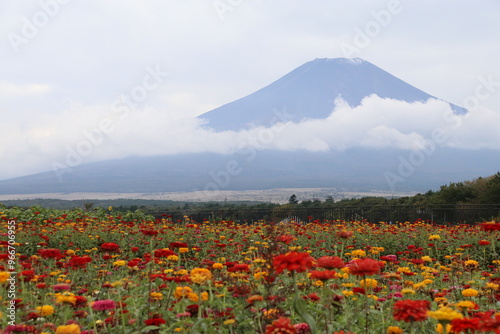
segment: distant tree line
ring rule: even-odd
[[[500,171],[490,177],[480,177],[474,180],[470,181],[459,182],[441,186],[439,190],[435,191],[430,190],[423,194],[420,193],[413,196],[408,196],[391,199],[382,197],[365,197],[349,199],[345,199],[335,202],[331,196],[322,201],[316,199],[312,200],[306,200],[299,202],[298,198],[294,195],[291,196],[288,205],[295,205],[305,207],[327,207],[350,206],[392,205],[433,205],[446,204],[450,205],[461,204],[500,204]]]

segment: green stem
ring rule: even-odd
[[[369,303],[368,298],[369,298],[365,291],[365,334],[368,334],[368,305],[369,307],[368,301]],[[363,275],[363,281],[365,282],[365,286],[367,286],[366,281],[366,275]]]

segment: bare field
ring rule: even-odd
[[[230,190],[208,191],[184,192],[158,193],[85,193],[81,192],[73,193],[51,193],[29,194],[22,194],[0,195],[0,201],[13,200],[40,199],[84,200],[136,199],[151,200],[167,200],[187,202],[228,201],[254,201],[278,203],[286,203],[292,194],[296,194],[298,201],[318,199],[322,201],[328,196],[332,196],[336,201],[346,198],[352,198],[368,196],[391,197],[411,196],[415,193],[366,192],[343,192],[336,189],[314,188],[276,188],[278,189],[258,190]]]

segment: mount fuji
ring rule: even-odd
[[[364,98],[372,95],[411,103],[416,102],[424,102],[428,100],[437,98],[426,93],[401,80],[367,61],[357,58],[352,59],[342,58],[322,58],[305,63],[271,84],[249,95],[202,114],[199,118],[206,120],[206,126],[217,131],[233,130],[235,131],[254,126],[270,126],[278,120],[274,112],[286,112],[294,123],[307,119],[323,119],[328,117],[334,109],[336,99],[341,98],[352,107],[359,106]],[[464,108],[450,104],[453,111],[458,114],[463,114],[467,112]]]
[[[500,162],[498,151],[485,149],[469,150],[447,147],[442,147],[425,157],[425,162],[416,167],[408,164],[413,157],[410,149],[397,148],[354,147],[343,150],[331,150],[322,151],[263,149],[249,156],[248,151],[223,154],[205,152],[155,156],[131,156],[124,159],[103,161],[78,165],[63,173],[62,180],[54,170],[0,181],[0,194],[70,193],[75,192],[149,193],[203,190],[207,191],[228,190],[258,190],[276,188],[335,188],[344,191],[386,191],[423,192],[451,182],[458,182],[496,173]],[[335,59],[316,59],[302,65],[271,84],[247,96],[207,112],[199,116],[205,122],[203,126],[217,132],[244,130],[260,126],[269,127],[282,120],[275,115],[285,114],[294,124],[305,120],[322,120],[335,113],[336,100],[341,99],[352,107],[360,106],[364,98],[375,95],[384,99],[390,99],[412,103],[438,99],[418,89],[364,60],[339,58]],[[449,103],[454,114],[465,114],[468,110]],[[392,187],[387,177],[387,171],[392,172]]]

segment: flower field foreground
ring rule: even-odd
[[[360,221],[331,221],[281,225],[261,221],[245,225],[227,221],[172,221],[168,218],[154,220],[115,215],[105,212],[62,211],[43,209],[39,211],[4,208],[0,215],[0,249],[1,333],[266,333],[500,333],[500,240],[500,223],[484,222],[473,225],[440,226],[421,221],[391,224]]]

